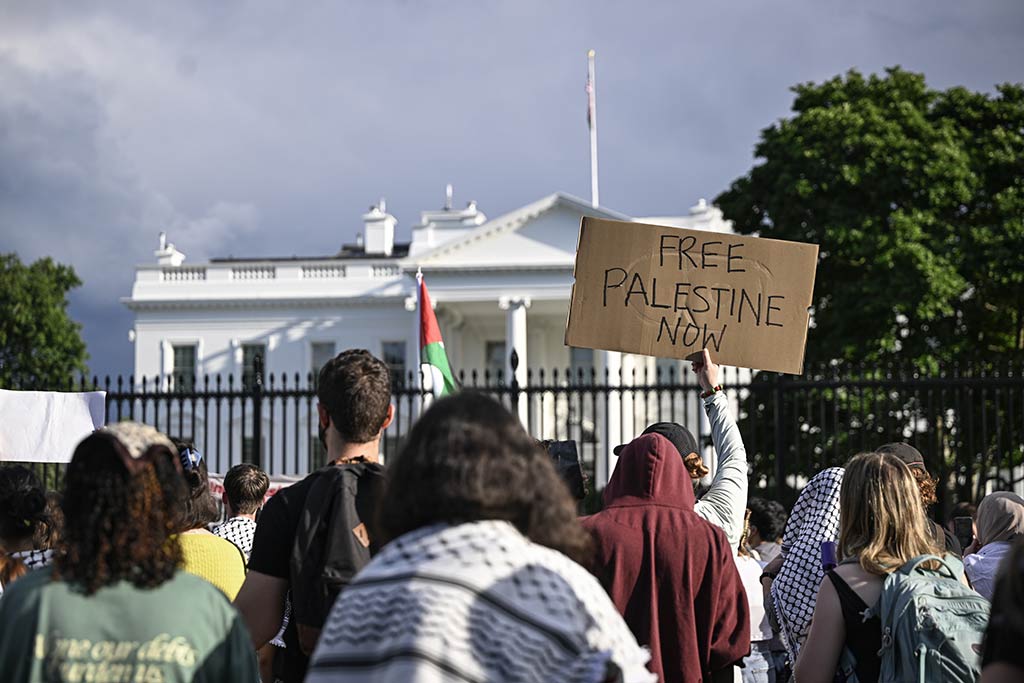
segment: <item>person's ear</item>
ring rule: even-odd
[[[382,432],[388,428],[393,421],[395,412],[394,404],[389,404],[386,416],[382,424],[381,429]]]
[[[321,403],[317,403],[317,408],[319,420],[319,426],[325,429],[330,425],[330,417],[326,408]]]

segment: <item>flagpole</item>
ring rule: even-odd
[[[423,277],[422,268],[418,267],[415,277],[416,281],[416,295],[415,336],[416,362],[415,365],[416,389],[422,392],[424,386],[422,364],[422,283]]]
[[[617,457],[613,451],[615,445],[622,443],[622,391],[615,391],[612,396],[612,390],[622,386],[622,354],[614,351],[601,351],[598,358],[609,391],[607,399],[603,433],[603,447],[596,460],[596,486],[603,487],[609,479],[617,463]],[[599,208],[596,98],[595,51],[591,48],[588,52],[588,76],[586,89],[588,96],[588,121],[590,137],[592,207]]]
[[[591,196],[592,206],[596,208],[599,204],[598,169],[597,144],[596,86],[595,69],[595,50],[591,49],[588,53],[588,103],[590,142],[591,180]]]

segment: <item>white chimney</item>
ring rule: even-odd
[[[395,229],[397,222],[394,216],[387,213],[385,202],[382,198],[377,205],[371,206],[369,212],[363,215],[364,227],[363,236],[364,252],[368,255],[378,255],[389,256],[393,253]]]
[[[166,232],[159,232],[159,248],[154,251],[154,255],[157,259],[159,265],[176,267],[181,266],[185,259],[185,255],[176,249],[174,244],[167,242],[166,236]]]

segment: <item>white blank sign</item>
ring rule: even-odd
[[[65,463],[70,461],[75,448],[82,439],[104,424],[105,406],[105,392],[45,392],[0,390],[0,461]]]

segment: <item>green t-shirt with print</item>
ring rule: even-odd
[[[51,580],[51,567],[29,573],[11,585],[0,600],[0,670],[4,683],[82,682],[101,683],[191,683],[235,682],[256,683],[259,679],[258,666],[252,644],[241,617],[220,590],[204,580],[180,570],[172,579],[153,589],[140,589],[124,581],[102,588],[89,597],[66,582]]]

